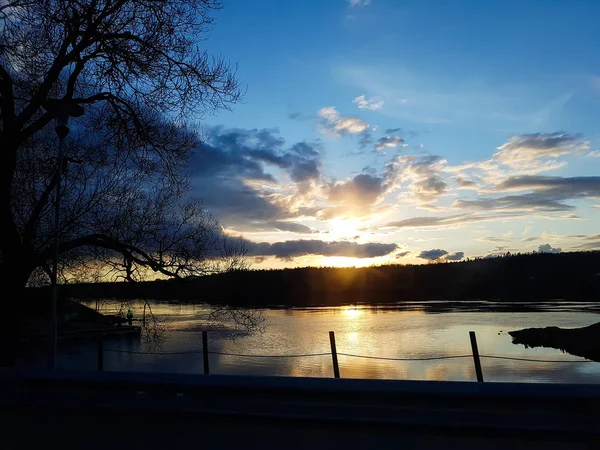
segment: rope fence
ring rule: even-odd
[[[386,357],[337,352],[334,332],[330,332],[331,351],[327,352],[296,354],[272,355],[252,354],[234,353],[208,350],[208,342],[207,333],[203,332],[203,350],[187,351],[159,352],[147,351],[122,350],[104,347],[102,341],[98,342],[98,370],[103,370],[104,362],[104,352],[132,354],[139,355],[156,355],[160,356],[179,355],[204,355],[204,373],[209,375],[209,364],[208,355],[214,355],[247,358],[300,358],[332,356],[333,370],[335,378],[340,378],[338,361],[337,356],[374,360],[389,361],[428,361],[473,358],[478,383],[483,381],[483,374],[481,369],[480,358],[541,363],[592,363],[596,361],[586,360],[556,360],[479,354],[476,339],[474,332],[470,332],[472,354],[435,356],[410,358]]]

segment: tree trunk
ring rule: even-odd
[[[17,259],[11,261],[10,259],[5,259],[0,265],[0,285],[3,291],[3,300],[0,306],[0,367],[4,367],[13,366],[19,353],[19,342],[25,330],[25,320],[30,312],[32,306],[27,304],[26,297],[25,287],[31,272],[22,262]]]

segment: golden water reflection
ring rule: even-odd
[[[369,378],[425,380],[474,380],[475,376],[468,331],[476,331],[480,354],[560,360],[582,360],[557,350],[544,348],[528,349],[513,344],[507,330],[538,326],[580,327],[600,321],[599,315],[584,308],[581,312],[563,310],[539,312],[453,312],[431,313],[424,306],[414,305],[405,309],[371,308],[358,305],[335,308],[265,310],[268,324],[264,333],[245,336],[232,341],[215,330],[209,332],[209,349],[217,352],[257,355],[289,355],[330,353],[329,332],[334,330],[338,353],[361,356],[393,358],[426,358],[455,355],[468,355],[461,359],[422,361],[391,361],[339,355],[340,373],[343,378]],[[600,382],[600,364],[546,363],[482,359],[485,381],[574,382]],[[247,358],[212,354],[210,358],[211,373],[261,375],[331,377],[333,373],[331,355],[296,358]],[[200,306],[158,304],[153,309],[167,319],[169,335],[161,351],[170,352],[198,351],[201,347],[201,330],[207,328],[203,318],[208,310]],[[202,355],[152,356],[124,354],[109,354],[104,361],[109,370],[147,370],[165,372],[202,373]],[[115,343],[128,349],[145,350],[144,343]]]

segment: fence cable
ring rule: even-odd
[[[341,356],[365,359],[393,361],[424,361],[472,358],[473,354],[461,355],[438,356],[419,358],[399,358],[362,355],[339,352],[336,355]],[[222,356],[228,356],[250,358],[295,358],[310,357],[331,356],[331,352],[305,354],[275,355],[243,354],[213,351],[209,351],[208,354],[214,354]],[[546,363],[593,363],[596,361],[588,360],[552,360],[502,356],[492,355],[478,355],[482,358]],[[161,352],[146,352],[105,348],[104,350],[109,352],[145,355],[179,355],[202,354],[203,351]]]
[[[452,359],[472,357],[472,355],[461,355],[439,356],[435,357],[415,358],[400,358],[382,357],[361,355],[342,353],[339,352],[336,354],[351,357],[361,358],[368,359],[384,360],[397,361],[420,361],[435,360]]]
[[[480,355],[480,358],[496,359],[507,360],[524,361],[531,362],[557,363],[593,363],[597,361],[589,360],[549,360],[537,359],[514,357],[499,356],[489,355]]]

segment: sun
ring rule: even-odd
[[[355,319],[362,315],[364,311],[362,309],[355,307],[344,307],[342,311],[343,311],[344,316],[349,319]]]
[[[321,257],[321,265],[328,267],[337,267],[341,268],[346,267],[366,267],[372,265],[372,261],[368,258],[358,258],[342,256],[330,256],[326,257]]]
[[[330,228],[330,235],[335,239],[347,239],[355,237],[360,235],[359,229],[360,221],[355,219],[343,219],[337,218],[329,220]]]

